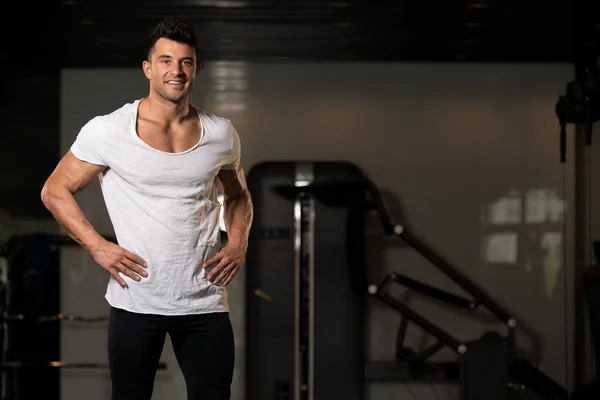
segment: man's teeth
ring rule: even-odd
[[[177,81],[168,81],[169,84],[182,84],[185,82]]]

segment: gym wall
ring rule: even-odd
[[[0,241],[4,241],[8,239],[14,230],[14,223],[11,217],[5,211],[0,208]]]
[[[382,190],[393,218],[413,231],[514,313],[521,326],[518,343],[533,361],[539,361],[548,375],[565,385],[567,371],[572,369],[573,348],[571,328],[566,337],[565,326],[573,326],[571,303],[566,305],[570,316],[565,319],[565,286],[572,295],[573,278],[563,266],[573,267],[573,207],[568,207],[564,226],[564,205],[573,203],[573,163],[559,164],[558,124],[554,112],[555,101],[573,75],[571,65],[481,64],[339,64],[208,62],[199,79],[191,102],[207,110],[230,118],[240,133],[246,172],[259,162],[269,160],[347,160],[359,165]],[[66,152],[83,123],[98,114],[106,113],[147,93],[147,83],[140,69],[63,70],[61,88],[61,153]],[[83,315],[104,315],[109,311],[103,295],[108,277],[83,250],[65,247],[62,251],[62,312]],[[388,272],[397,271],[461,295],[447,278],[401,242],[388,238],[368,238],[369,277],[376,283]],[[106,362],[106,326],[63,326],[62,355],[64,360]],[[461,339],[474,340],[487,328],[498,326],[485,318],[473,319],[427,300],[406,299],[413,308]],[[369,354],[370,360],[393,360],[399,314],[374,300],[370,305]],[[107,399],[111,390],[107,371],[62,371],[62,400],[74,400],[84,391],[88,400]],[[455,386],[401,383],[369,385],[370,400],[405,398],[456,400]],[[237,364],[232,398],[243,400],[243,279],[243,273],[229,287],[237,346]],[[170,365],[168,371],[158,373],[154,399],[185,398],[185,387],[168,340],[162,359]],[[113,233],[97,181],[89,189],[77,195],[84,212],[101,234]],[[422,346],[423,334],[409,328],[410,343]],[[573,135],[569,135],[567,160],[573,160]]]

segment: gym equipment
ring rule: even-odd
[[[346,162],[279,162],[260,163],[249,171],[248,182],[255,209],[255,214],[246,263],[246,333],[246,399],[251,400],[320,400],[328,398],[365,399],[365,384],[370,381],[450,379],[460,384],[462,400],[480,400],[535,399],[535,394],[514,383],[510,367],[515,360],[515,341],[516,320],[481,289],[433,251],[404,227],[392,223],[376,186],[363,175],[358,167]],[[365,215],[372,211],[376,212],[384,229],[384,234],[402,239],[471,295],[473,299],[461,298],[398,273],[391,273],[377,285],[368,285],[365,276]],[[454,337],[389,294],[389,287],[397,283],[468,311],[481,307],[489,309],[506,327],[506,335],[486,331],[478,340],[466,342]],[[365,300],[369,294],[402,314],[394,363],[365,363]],[[414,323],[437,339],[437,343],[420,354],[404,345],[404,335],[409,321]],[[444,347],[452,348],[458,357],[456,362],[432,363],[429,358]],[[526,360],[520,360],[535,370]]]
[[[600,379],[600,265],[596,265],[587,268],[584,272],[583,277],[583,285],[591,333],[593,352],[594,350],[594,379]],[[600,256],[600,248],[598,248],[599,243],[595,242],[596,254]]]
[[[362,213],[355,212],[354,207],[362,207],[363,191],[349,187],[341,193],[336,187],[332,192],[329,182],[352,182],[360,179],[360,170],[348,163],[323,163],[267,162],[250,169],[247,179],[254,205],[254,218],[246,260],[247,297],[246,302],[246,400],[307,400],[341,398],[348,400],[358,400],[364,397],[364,319],[365,297]],[[339,204],[340,193],[345,201]]]
[[[77,245],[70,237],[61,235],[29,234],[17,236],[12,236],[7,242],[0,245],[0,259],[4,270],[0,272],[0,318],[2,328],[0,332],[4,345],[0,361],[2,400],[38,399],[60,400],[60,369],[107,369],[108,365],[104,363],[88,363],[60,361],[60,328],[62,323],[98,323],[108,321],[108,316],[91,317],[60,313],[60,270],[60,256],[59,247]],[[166,363],[159,363],[158,370],[167,369]],[[107,240],[117,242],[113,236],[105,236]]]
[[[587,309],[591,334],[594,357],[593,374],[591,380],[576,388],[572,391],[571,400],[593,400],[600,399],[600,242],[595,240],[593,244],[596,261],[596,265],[590,266],[584,270],[583,277],[583,286]]]
[[[565,94],[560,94],[555,106],[555,114],[559,121],[560,129],[559,145],[560,147],[560,163],[566,163],[566,128],[567,124],[572,124],[584,126],[585,142],[586,145],[592,145],[593,124],[600,121],[600,71],[598,63],[595,60],[592,64],[586,65],[576,79],[567,82]]]
[[[3,283],[4,291],[2,299],[2,315],[22,314],[28,316],[58,314],[60,305],[60,277],[59,270],[60,260],[59,253],[52,250],[52,237],[41,234],[11,236],[6,245],[6,275],[7,281]],[[3,320],[4,347],[1,362],[20,362],[30,364],[44,363],[60,359],[60,329],[58,321],[39,324],[28,318],[17,324]],[[44,398],[50,400],[60,400],[60,370],[55,369],[24,369],[17,372],[3,369],[3,399],[36,398]],[[33,386],[30,382],[37,382]]]
[[[591,236],[589,246],[593,246],[596,260],[595,265],[591,259],[584,264],[582,251],[577,251],[575,269],[578,279],[582,277],[583,289],[590,325],[594,355],[593,375],[589,381],[585,382],[585,369],[582,365],[586,362],[588,349],[585,337],[586,324],[584,320],[584,316],[579,313],[581,298],[576,291],[575,302],[578,310],[575,314],[575,382],[580,387],[575,387],[571,395],[572,400],[596,399],[600,398],[600,320],[599,316],[600,308],[600,298],[598,294],[600,289],[599,268],[600,242],[595,241],[591,244]],[[564,94],[560,94],[554,110],[560,126],[559,146],[561,163],[566,164],[567,124],[575,127],[574,131],[577,136],[584,134],[581,142],[576,139],[576,143],[582,143],[584,147],[592,146],[593,125],[600,120],[600,65],[597,57],[585,57],[576,62],[575,79],[567,82]],[[587,204],[577,205],[581,209],[589,208],[588,213],[582,218],[576,217],[575,230],[588,229],[593,204],[591,182],[596,181],[592,177],[591,164],[577,163],[575,171],[575,190],[578,197],[580,193],[587,193]],[[566,181],[563,190],[566,194]]]
[[[394,272],[390,274],[378,285],[370,285],[368,289],[370,294],[400,313],[402,317],[398,333],[396,360],[405,366],[413,379],[427,379],[432,370],[438,374],[442,371],[446,377],[457,379],[460,383],[461,398],[467,400],[485,399],[490,400],[505,400],[510,398],[513,390],[509,384],[509,365],[514,356],[517,321],[479,287],[430,248],[402,225],[393,224],[387,212],[378,190],[373,183],[365,179],[364,188],[372,199],[374,208],[377,213],[384,228],[385,235],[396,235],[474,298],[463,298]],[[394,284],[398,284],[456,307],[470,311],[485,307],[504,324],[507,334],[503,336],[495,332],[485,332],[478,340],[466,342],[454,337],[389,294],[389,288]],[[438,340],[435,344],[419,353],[403,345],[408,322],[412,322]],[[434,363],[427,361],[445,346],[457,353],[458,359],[456,363]]]
[[[544,398],[548,400],[561,400],[565,399],[576,400],[595,400],[600,399],[600,359],[598,358],[600,354],[600,265],[595,265],[586,268],[582,278],[585,298],[586,300],[594,353],[594,373],[592,379],[580,386],[574,388],[570,394],[567,389],[552,381],[546,376],[521,360],[515,360],[510,366],[511,375],[521,384]],[[597,260],[600,253],[600,242],[595,242],[594,246]]]

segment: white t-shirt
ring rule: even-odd
[[[143,258],[148,264],[148,276],[138,282],[121,274],[129,287],[123,289],[112,276],[109,281],[105,297],[110,305],[133,312],[149,314],[178,315],[229,311],[226,288],[208,282],[202,263],[219,251],[220,243],[220,231],[219,226],[221,206],[217,198],[218,190],[215,180],[220,169],[234,169],[240,159],[240,142],[237,132],[229,120],[198,110],[202,129],[200,141],[188,150],[178,153],[162,152],[148,145],[136,133],[136,121],[139,99],[109,114],[95,117],[83,126],[71,148],[71,152],[80,160],[107,167],[99,176],[105,202],[119,245]]]

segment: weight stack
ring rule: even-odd
[[[351,400],[364,400],[364,339],[365,319],[364,192],[361,187],[362,175],[357,166],[342,162],[266,162],[257,165],[249,171],[247,180],[255,211],[246,262],[246,400],[329,400],[336,397]]]

